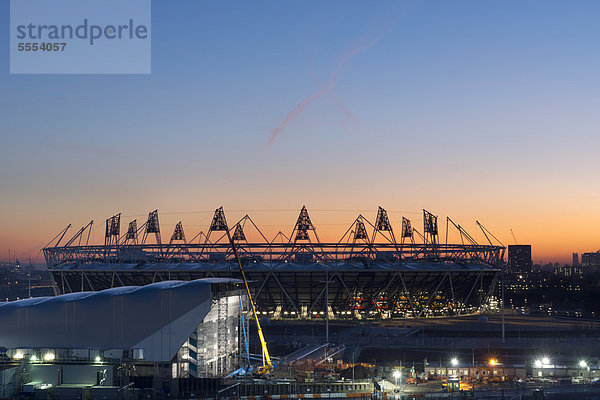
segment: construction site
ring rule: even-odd
[[[447,217],[445,240],[440,239],[437,216],[424,209],[421,232],[404,216],[398,240],[385,210],[379,206],[374,223],[359,214],[336,243],[320,241],[306,207],[302,207],[292,232],[268,240],[248,215],[230,226],[221,207],[215,211],[207,231],[187,240],[182,222],[176,224],[167,242],[162,239],[158,211],[149,212],[146,222],[131,221],[122,233],[120,213],[105,220],[104,244],[89,244],[93,222],[72,233],[68,225],[43,249],[56,296],[7,302],[0,309],[3,342],[1,395],[40,398],[237,398],[260,399],[339,397],[378,398],[449,397],[458,392],[480,398],[498,397],[499,393],[537,398],[540,385],[551,385],[545,391],[561,397],[554,385],[559,378],[582,384],[581,390],[593,390],[600,352],[590,351],[600,331],[598,323],[568,322],[519,315],[502,307],[502,281],[504,246],[486,227],[476,222],[487,242],[480,245],[465,229]],[[458,244],[447,242],[450,228],[461,238]],[[261,237],[263,241],[248,241],[249,237]],[[27,319],[32,315],[44,316],[37,320]]]

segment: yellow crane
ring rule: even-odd
[[[254,302],[250,292],[249,287],[237,249],[228,229],[227,234],[243,280],[257,326],[258,334],[261,343],[263,354],[263,365],[258,367],[258,374],[263,375],[268,375],[274,367],[270,357],[261,327]]]

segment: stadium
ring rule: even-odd
[[[163,243],[157,210],[150,212],[146,221],[139,226],[136,220],[130,222],[126,231],[121,233],[121,213],[107,219],[104,245],[89,244],[92,222],[70,236],[67,227],[43,249],[47,265],[52,275],[56,294],[101,290],[123,286],[140,286],[168,280],[193,280],[205,278],[241,278],[232,250],[232,242],[237,247],[260,315],[275,319],[383,319],[416,318],[477,313],[488,306],[502,267],[504,247],[482,224],[477,223],[488,243],[480,244],[464,229],[448,218],[446,229],[455,229],[460,236],[460,243],[455,244],[439,241],[438,217],[423,209],[422,233],[404,216],[398,241],[386,211],[379,207],[374,224],[360,214],[337,242],[320,242],[306,206],[302,208],[290,236],[280,232],[271,240],[267,239],[248,215],[232,225],[228,225],[223,207],[216,210],[206,234],[201,233],[188,242],[181,221],[176,225],[168,241]],[[262,240],[247,241],[249,230]]]

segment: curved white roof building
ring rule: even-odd
[[[201,324],[211,309],[211,300],[216,286],[231,286],[237,280],[216,278],[187,281],[166,281],[143,286],[125,286],[94,292],[81,292],[49,297],[35,298],[0,304],[0,346],[10,349],[33,349],[40,348],[63,349],[93,349],[102,352],[125,350],[136,350],[145,361],[166,362],[172,360],[182,346]]]

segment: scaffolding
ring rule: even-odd
[[[173,364],[172,378],[205,378],[220,377],[240,367],[240,349],[239,330],[241,314],[240,301],[243,301],[241,296],[237,293],[217,294],[212,300],[211,309],[202,322],[187,340],[178,352],[176,360]]]

